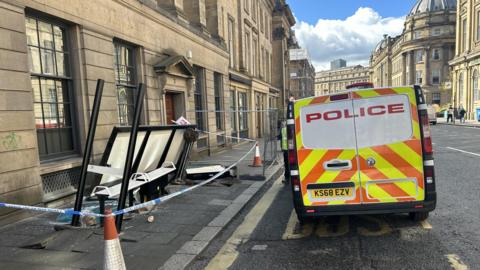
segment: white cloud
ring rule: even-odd
[[[366,7],[361,7],[351,16],[343,20],[328,20],[320,19],[315,26],[302,21],[298,22],[294,28],[299,44],[308,50],[317,71],[322,70],[329,69],[331,60],[342,58],[347,60],[349,65],[361,64],[368,65],[369,57],[373,49],[383,37],[384,33],[393,36],[402,33],[405,17],[396,18],[392,17],[384,18],[372,8]]]

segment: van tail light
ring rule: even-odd
[[[424,174],[425,180],[427,184],[433,184],[434,182],[434,167],[432,166],[425,166],[424,169]]]
[[[299,192],[300,190],[300,180],[298,176],[291,176],[292,183],[293,189],[295,192]]]
[[[423,109],[420,113],[421,127],[422,125],[423,135],[423,150],[425,155],[429,156],[433,154],[433,149],[431,137],[429,121],[427,111]]]

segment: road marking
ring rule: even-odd
[[[379,226],[379,230],[371,230],[367,228],[363,227],[358,227],[358,233],[359,233],[364,236],[379,236],[391,233],[393,231],[391,227],[387,222],[382,219],[371,216],[358,216],[361,218],[375,223]]]
[[[320,237],[337,237],[342,236],[348,234],[349,230],[349,217],[347,216],[341,216],[340,218],[339,216],[339,221],[337,224],[333,225],[328,224],[325,219],[322,219],[321,223],[319,223],[316,231],[316,235]],[[329,230],[329,228],[333,228],[337,229],[333,231]]]
[[[424,220],[425,221],[421,221],[421,224],[423,228],[428,230],[432,229],[432,226],[428,221]]]
[[[265,194],[247,215],[244,220],[227,241],[216,255],[209,263],[205,269],[209,270],[224,269],[228,269],[235,261],[239,254],[236,248],[241,244],[247,242],[252,233],[272,203],[278,193],[285,186],[281,182],[284,176],[280,176],[273,184]]]
[[[467,270],[469,269],[460,259],[458,255],[454,254],[447,254],[449,255],[445,255],[449,261],[451,265],[454,270]]]
[[[463,153],[472,155],[480,157],[480,154],[475,153],[466,151],[464,150],[454,148],[450,147],[445,147],[448,149],[456,151]]]
[[[282,236],[282,240],[285,240],[298,239],[306,237],[312,234],[313,230],[313,224],[309,223],[301,225],[299,224],[297,216],[294,209],[293,209],[290,216],[286,229],[283,235]]]

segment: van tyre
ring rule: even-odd
[[[429,212],[413,212],[409,213],[410,218],[414,221],[423,221],[427,219],[429,215]]]

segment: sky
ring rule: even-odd
[[[417,0],[287,0],[297,21],[294,27],[297,39],[302,47],[307,49],[317,71],[329,69],[331,60],[342,58],[346,60],[348,65],[354,65],[359,64],[368,65],[369,56],[384,34],[394,36],[402,33],[405,17]]]

